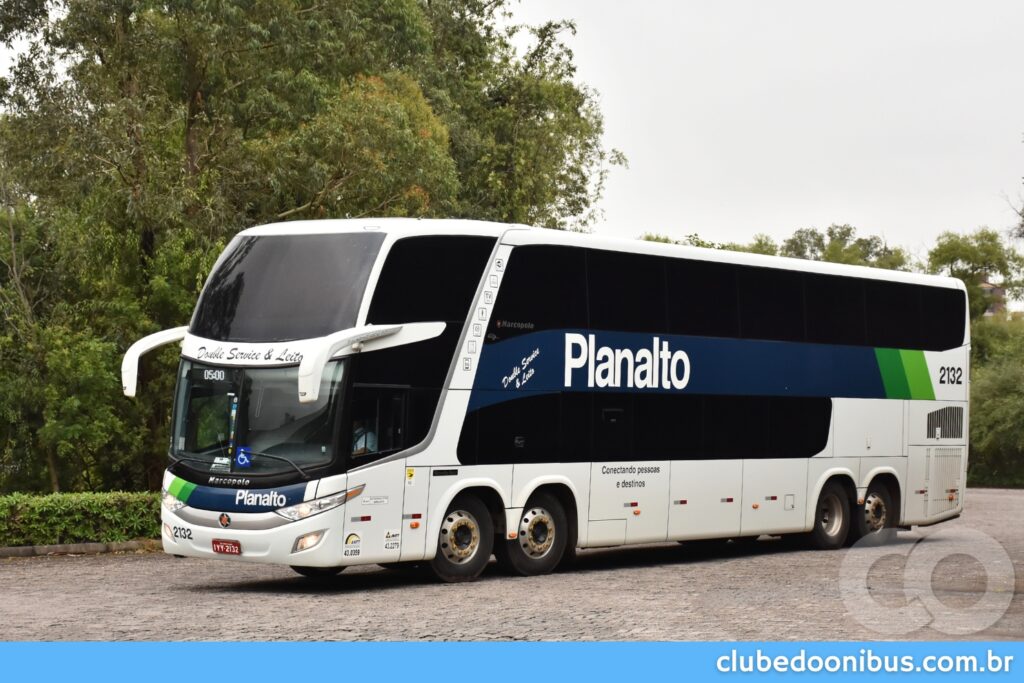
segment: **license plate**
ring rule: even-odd
[[[240,542],[233,540],[214,539],[212,542],[212,548],[215,553],[235,555],[241,555],[242,553]]]

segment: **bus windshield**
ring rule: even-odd
[[[343,382],[348,360],[329,362],[323,373],[318,401],[311,403],[299,403],[297,395],[297,367],[249,368],[214,367],[183,358],[179,372],[171,456],[191,467],[212,473],[256,475],[293,473],[307,478],[309,469],[329,464],[334,458],[335,429],[338,411],[342,403]]]
[[[202,292],[190,325],[190,333],[200,337],[221,341],[276,342],[319,337],[354,326],[369,274],[384,239],[383,233],[237,236],[222,255]]]

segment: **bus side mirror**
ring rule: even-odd
[[[123,358],[121,368],[122,388],[125,395],[132,398],[136,395],[139,359],[144,354],[154,349],[167,344],[183,340],[188,330],[188,326],[182,326],[161,331],[147,336],[137,341],[129,347]]]
[[[312,403],[318,400],[321,380],[326,363],[333,357],[361,351],[370,351],[422,341],[439,336],[445,330],[446,324],[442,322],[422,322],[397,325],[368,325],[336,332],[319,339],[311,351],[303,357],[298,370],[298,398],[300,403]]]

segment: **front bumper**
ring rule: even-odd
[[[320,567],[333,567],[359,563],[358,549],[345,546],[344,527],[346,504],[337,508],[297,521],[284,523],[272,528],[250,528],[260,525],[260,518],[266,519],[266,514],[230,513],[230,524],[226,527],[196,522],[196,511],[187,507],[175,512],[162,507],[161,520],[163,549],[168,554],[211,559],[223,559],[257,563]],[[322,530],[323,534],[317,546],[295,552],[297,538]],[[236,541],[242,547],[239,555],[218,553],[213,550],[214,540]]]

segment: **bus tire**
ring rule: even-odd
[[[556,568],[557,571],[569,571],[573,569],[576,563],[577,555],[576,541],[574,539],[571,543],[567,543],[561,558]],[[577,538],[575,534],[573,534],[573,539]]]
[[[851,537],[856,542],[863,541],[872,545],[879,545],[887,543],[895,538],[897,519],[897,512],[895,508],[894,498],[887,484],[876,479],[869,486],[864,498],[864,504],[854,507]]]
[[[332,577],[338,574],[346,568],[344,566],[336,567],[313,567],[291,566],[292,570],[301,575],[308,578],[320,579],[324,579]]]
[[[487,507],[475,495],[458,495],[449,506],[439,530],[436,554],[430,562],[431,571],[441,580],[449,583],[471,581],[478,577],[489,562],[494,543],[494,525]]]
[[[550,573],[559,565],[565,555],[569,537],[569,522],[563,507],[556,497],[547,493],[541,492],[531,497],[520,516],[516,540],[501,539],[495,546],[495,554],[500,565],[509,572],[523,576],[529,576]]]
[[[814,526],[809,535],[809,539],[813,547],[825,550],[837,549],[843,546],[849,533],[851,522],[850,505],[847,492],[839,482],[831,481],[826,483],[820,492],[816,507],[814,519]]]

